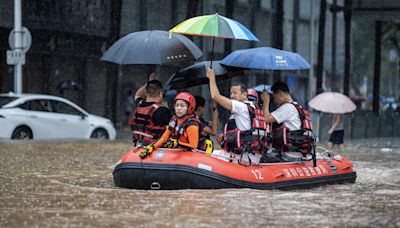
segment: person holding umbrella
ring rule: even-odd
[[[267,92],[263,92],[261,96],[263,103],[263,109],[266,122],[272,124],[272,146],[277,149],[283,160],[301,159],[302,156],[296,153],[301,151],[302,155],[310,154],[314,141],[311,128],[311,119],[308,111],[303,108],[293,101],[288,87],[286,83],[278,81],[271,88],[274,103],[279,107],[274,111],[271,114],[269,110],[270,97]]]
[[[328,131],[328,133],[330,136],[328,142],[328,146],[327,144],[328,149],[333,149],[333,148],[336,144],[339,148],[339,151],[343,151],[344,149],[344,139],[343,141],[344,135],[344,127],[342,119],[343,119],[341,114],[333,114],[332,117],[332,124]]]
[[[317,95],[311,99],[308,103],[310,107],[318,111],[332,114],[332,124],[328,131],[328,133],[330,136],[328,144],[328,148],[332,149],[334,145],[338,145],[340,150],[344,150],[344,142],[343,144],[344,133],[343,114],[348,113],[355,111],[357,107],[351,99],[345,95],[337,92],[324,92]]]
[[[247,87],[242,84],[235,84],[231,86],[230,93],[230,98],[221,95],[216,83],[215,74],[213,69],[209,68],[207,74],[209,81],[210,93],[213,100],[231,113],[229,120],[226,124],[224,129],[223,140],[218,140],[222,142],[223,150],[213,151],[215,155],[228,158],[235,157],[239,159],[238,163],[243,162],[249,164],[258,164],[260,160],[261,155],[264,151],[266,131],[267,128],[262,111],[256,108],[253,103],[248,100],[248,96]]]

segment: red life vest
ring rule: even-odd
[[[251,126],[250,130],[242,131],[237,128],[236,124],[235,119],[231,119],[225,124],[223,138],[223,146],[225,150],[240,154],[240,153],[244,152],[257,153],[262,153],[267,150],[268,146],[267,134],[270,132],[270,126],[266,123],[264,115],[262,110],[256,107],[252,107],[250,104],[246,103],[249,113],[251,122]]]
[[[194,125],[199,126],[200,124],[200,120],[194,115],[192,115],[186,118],[182,123],[178,124],[178,118],[175,114],[171,119],[169,123],[168,128],[171,132],[170,138],[178,140],[178,142],[189,143],[188,139],[188,135],[186,129],[190,126]],[[200,133],[200,126],[199,128],[199,135]],[[199,136],[199,140],[200,142],[200,138]]]
[[[281,153],[291,151],[301,152],[305,155],[306,154],[311,154],[315,143],[315,139],[313,134],[311,118],[309,112],[296,103],[291,103],[296,109],[298,111],[301,122],[301,126],[299,130],[291,131],[282,123],[280,124],[273,124],[273,128],[271,134],[271,138],[272,146],[276,149]]]
[[[153,121],[153,114],[161,107],[161,103],[155,103],[151,105],[147,106],[141,106],[142,102],[141,100],[138,104],[134,117],[129,121],[129,125],[130,125],[132,130],[134,143],[140,143],[144,145],[150,144],[160,138],[164,132],[166,128],[165,126],[156,126]]]

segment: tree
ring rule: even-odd
[[[111,117],[112,121],[115,122],[116,120],[117,99],[118,71],[117,67],[113,66],[109,66],[107,70],[107,81],[105,101],[106,113],[105,113],[107,117]],[[120,34],[121,22],[121,18],[122,0],[112,0],[111,3],[110,10],[111,18],[110,29],[108,46],[110,46],[119,38]]]
[[[321,0],[320,5],[319,29],[318,36],[318,58],[316,74],[317,78],[316,83],[316,92],[317,94],[322,92],[322,81],[323,77],[324,61],[324,52],[325,32],[325,23],[326,9],[327,5],[326,0]]]

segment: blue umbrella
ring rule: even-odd
[[[254,48],[238,50],[233,52],[224,58],[220,63],[224,65],[245,68],[263,70],[298,70],[309,69],[310,65],[303,57],[296,53],[290,52],[268,47],[262,47],[258,48]]]

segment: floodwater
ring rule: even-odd
[[[283,191],[240,189],[207,190],[150,191],[123,189],[114,186],[112,176],[114,164],[130,145],[122,141],[108,142],[101,141],[55,142],[15,142],[7,141],[0,144],[0,227],[186,227],[265,227],[270,226],[289,227],[400,227],[400,149],[363,148],[361,144],[351,148],[345,153],[354,163],[358,176],[355,184],[331,185],[310,189]]]

